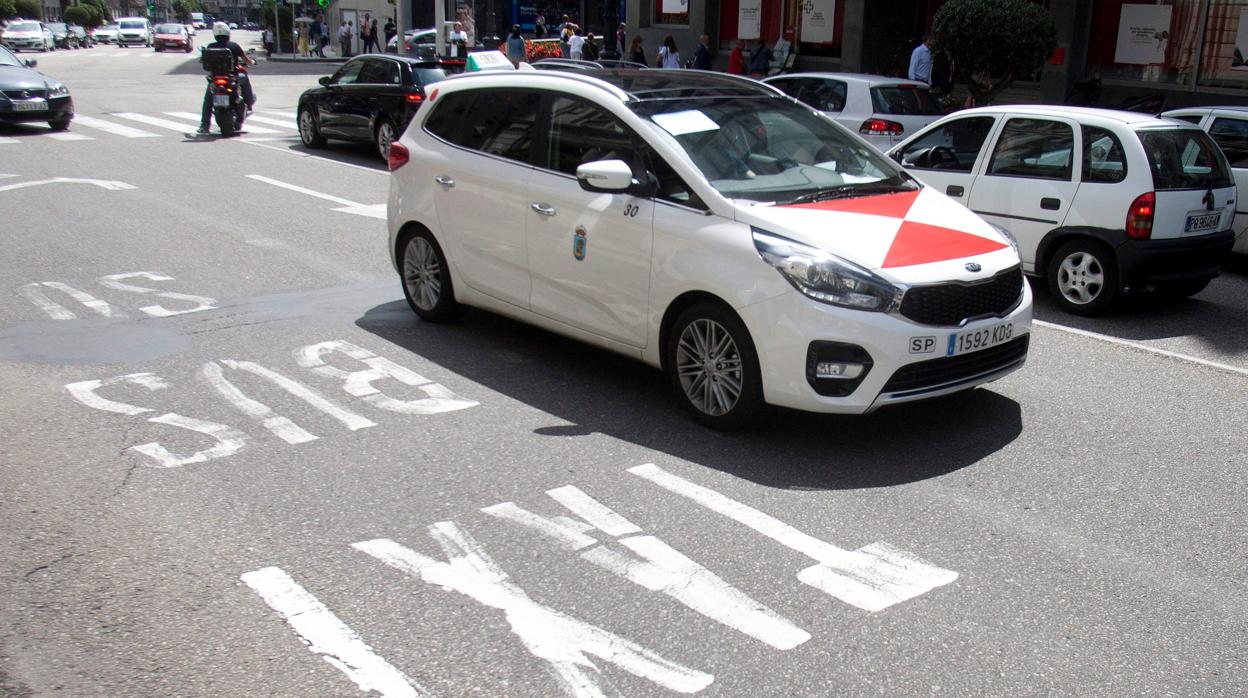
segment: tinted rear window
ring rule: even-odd
[[[1234,186],[1224,157],[1214,142],[1202,130],[1189,129],[1152,129],[1139,131],[1138,136],[1144,147],[1153,177],[1155,190],[1164,190],[1217,188]]]
[[[913,86],[884,86],[871,88],[871,92],[874,111],[878,114],[909,115],[943,115],[943,108],[939,101],[935,99],[926,87]]]
[[[443,80],[447,77],[445,71],[440,68],[413,68],[412,72],[415,84],[419,86],[425,86]]]

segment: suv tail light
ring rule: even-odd
[[[400,168],[409,162],[410,156],[409,150],[398,141],[391,143],[388,156],[388,170],[394,171]]]
[[[902,135],[904,131],[903,125],[899,123],[887,120],[875,118],[865,120],[860,127],[860,133],[866,135]]]
[[[411,104],[419,104],[424,101],[424,97],[421,93],[417,92],[409,92],[406,96],[406,101]]]
[[[1126,222],[1126,231],[1129,237],[1135,239],[1148,239],[1151,235],[1155,211],[1155,192],[1148,192],[1137,197],[1129,207]]]

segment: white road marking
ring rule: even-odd
[[[1190,355],[1171,351],[1136,342],[1086,330],[1071,327],[1037,319],[1033,319],[1033,324],[1043,327],[1102,341],[1109,343],[1191,363],[1242,376],[1248,376],[1248,368],[1243,368],[1204,359]]]
[[[187,124],[172,121],[138,113],[121,112],[112,114],[113,116],[177,132],[185,135],[189,133]]]
[[[64,387],[78,402],[95,409],[131,416],[135,416],[154,411],[151,409],[111,400],[102,397],[95,392],[100,388],[123,383],[129,383],[142,386],[152,391],[165,389],[169,386],[157,375],[150,373],[136,373],[101,379],[82,381],[68,384]]]
[[[79,125],[127,138],[136,138],[159,137],[158,134],[96,118],[82,115],[75,115],[73,124]]]
[[[94,138],[83,134],[68,132],[49,132],[49,133],[40,134],[46,138],[61,141],[75,141],[94,140]]]
[[[245,177],[255,180],[263,182],[277,187],[282,188],[343,205],[349,208],[366,206],[347,199],[324,193],[257,174],[250,174]]]
[[[767,537],[820,563],[798,572],[798,579],[854,606],[870,611],[878,611],[956,580],[959,574],[931,564],[885,543],[875,543],[856,551],[845,550],[813,537],[758,510],[665,471],[652,463],[630,468],[629,472],[742,524]]]
[[[278,134],[282,132],[259,126],[253,126],[245,122],[241,132],[246,133],[269,134]],[[196,124],[200,123],[201,115],[189,112],[164,112],[165,115],[189,120]]]
[[[702,615],[778,649],[787,650],[806,642],[811,635],[654,536],[636,534],[642,529],[574,486],[569,485],[546,493],[611,536],[627,536],[618,541],[639,557],[633,557],[601,545],[581,553],[583,559],[649,590],[663,593]],[[524,509],[510,502],[481,509],[488,514],[517,524],[553,538],[564,547],[577,550],[598,544],[595,539],[574,530],[563,518],[550,519]]]
[[[44,286],[59,290],[92,310],[105,317],[124,317],[123,313],[114,310],[110,304],[87,293],[61,282],[37,282],[26,284],[23,288],[23,293],[54,320],[64,320],[75,319],[76,315],[71,311],[49,299],[39,286]]]
[[[388,170],[365,166],[319,155],[300,150],[296,150],[289,147],[283,147],[269,144],[268,141],[275,141],[286,140],[295,141],[299,140],[297,136],[292,138],[245,138],[235,139],[234,142],[242,143],[257,147],[263,148],[295,157],[317,159],[338,166],[346,167],[383,176],[390,176]]]
[[[326,377],[340,379],[346,392],[380,409],[408,415],[430,415],[476,407],[478,402],[462,398],[440,384],[432,382],[411,370],[359,346],[340,340],[335,340],[307,346],[295,351],[296,360],[300,365]],[[390,397],[372,385],[376,381],[387,377],[417,388],[429,397],[404,401]],[[325,363],[324,355],[338,353],[359,361],[370,368],[363,370],[347,371]]]
[[[259,115],[254,113],[247,118],[247,123],[253,122],[258,122],[266,124],[278,126],[293,130],[297,130],[297,125],[295,122]]]
[[[185,456],[180,456],[171,452],[157,441],[131,447],[132,450],[145,455],[157,461],[157,467],[172,468],[230,456],[241,450],[246,445],[247,435],[227,425],[185,416],[175,413],[167,413],[156,417],[150,418],[146,421],[172,426],[197,432],[212,437],[217,443],[207,449],[197,451]]]
[[[549,663],[567,694],[585,698],[609,695],[610,685],[604,686],[601,672],[587,655],[595,656],[664,688],[682,693],[696,693],[714,682],[712,675],[677,664],[640,645],[595,626],[533,601],[484,550],[471,536],[454,522],[444,521],[430,526],[429,533],[443,548],[448,561],[442,562],[418,553],[386,538],[355,543],[353,547],[404,573],[445,589],[457,591],[485,606],[503,611],[512,631],[531,654]]]
[[[7,144],[16,144],[20,142],[19,139],[11,137],[0,137],[0,145]]]
[[[0,186],[0,192],[58,183],[87,184],[114,191],[136,189],[134,185],[118,181],[60,177],[50,179],[26,182],[8,185]]]
[[[169,281],[175,278],[163,274],[143,271],[102,276],[98,280],[101,285],[117,290],[141,294],[155,293],[157,297],[196,303],[195,307],[176,310],[171,310],[159,305],[145,306],[138,309],[143,312],[154,317],[169,317],[217,308],[217,301],[213,298],[175,292],[163,291],[122,283],[122,279],[143,278],[153,281]]]
[[[405,698],[426,695],[425,690],[379,655],[322,603],[280,568],[269,567],[242,574],[240,579],[257,593],[267,605],[281,616],[313,653],[322,655],[324,660],[342,672],[364,692],[375,691],[385,698]]]
[[[291,111],[287,111],[267,109],[260,109],[259,112],[277,117],[286,119],[294,122],[297,118],[296,112]]]

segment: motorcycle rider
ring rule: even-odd
[[[227,48],[233,53],[236,64],[247,65],[253,65],[257,62],[246,55],[240,45],[235,42],[230,41],[230,28],[225,22],[214,22],[212,29],[215,41],[207,45],[207,48]],[[208,134],[212,115],[212,91],[210,85],[205,92],[202,109],[200,126],[197,134]],[[251,113],[255,98],[248,75],[245,71],[239,70],[238,79],[248,114]]]

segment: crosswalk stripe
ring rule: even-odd
[[[253,114],[252,116],[248,117],[248,122],[254,121],[266,124],[278,126],[294,130],[297,130],[297,125],[295,122]]]
[[[185,134],[190,127],[186,124],[137,113],[114,113],[113,116],[162,128]]]
[[[297,117],[295,112],[291,112],[267,109],[256,110],[260,112],[260,113],[270,115],[275,117],[282,118],[292,121],[296,121]]]
[[[102,131],[127,138],[160,137],[158,134],[103,120],[81,115],[75,115],[74,124]]]
[[[275,130],[262,127],[249,125],[245,123],[242,130],[250,133],[265,134],[277,134],[282,132]],[[200,119],[200,115],[189,112],[162,112],[166,115],[189,120],[198,123]]]
[[[0,137],[0,145],[7,144],[15,144],[19,142],[19,140],[15,138],[7,137]]]
[[[43,134],[48,138],[61,141],[71,141],[94,140],[92,137],[77,133],[63,132],[50,132],[52,133]]]

